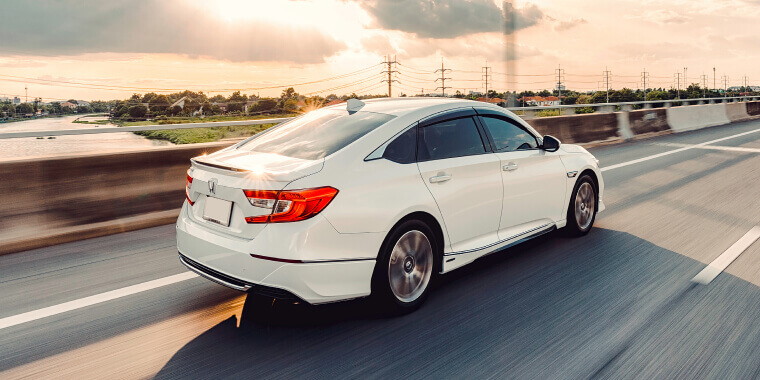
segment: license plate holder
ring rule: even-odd
[[[203,213],[203,219],[229,228],[232,205],[232,202],[208,196],[206,198]]]

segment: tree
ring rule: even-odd
[[[147,93],[142,97],[141,102],[142,103],[151,103],[152,99],[158,96],[159,95],[153,92],[149,92],[151,93]]]
[[[156,95],[150,98],[149,103],[151,111],[161,114],[166,113],[167,108],[170,106],[170,102],[167,96],[163,95]]]
[[[26,114],[30,114],[34,113],[34,107],[29,103],[22,103],[16,107],[16,113],[24,115]]]
[[[226,101],[226,99],[224,96],[220,95],[216,95],[216,96],[210,98],[209,101],[209,102],[214,103],[222,103]]]
[[[284,103],[282,108],[289,111],[293,111],[297,110],[298,106],[298,100],[294,99],[290,98],[292,99],[287,99]]]
[[[228,112],[238,112],[242,111],[248,99],[247,95],[241,95],[240,91],[235,91],[230,96],[228,100],[227,108]]]
[[[52,102],[47,108],[47,112],[53,114],[60,114],[62,113],[62,109],[61,104],[60,102]]]
[[[141,105],[138,105],[130,107],[128,112],[131,117],[136,118],[142,118],[146,116],[147,112],[147,108]]]
[[[537,96],[546,97],[551,96],[551,92],[550,92],[547,90],[543,90],[539,92],[538,91]]]
[[[251,112],[263,112],[270,111],[274,110],[277,106],[277,100],[270,98],[262,98],[257,101],[249,110]]]
[[[208,101],[207,101],[205,102],[204,102],[201,108],[201,112],[202,111],[204,115],[209,115],[213,114],[213,108],[212,104]]]
[[[167,110],[167,114],[168,114],[171,116],[175,116],[181,114],[182,110],[182,109],[180,106],[176,105],[171,107]]]

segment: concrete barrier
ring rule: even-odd
[[[760,102],[749,102],[747,103],[746,104],[746,110],[748,115],[751,116],[760,116]]]
[[[671,129],[668,124],[666,114],[666,108],[656,108],[654,109],[649,109],[630,111],[628,114],[630,128],[633,135],[640,135],[667,131]]]
[[[667,109],[666,114],[667,123],[673,131],[679,132],[726,124],[730,122],[727,116],[725,104],[714,104],[710,105],[703,105],[672,107]]]
[[[595,113],[589,114],[570,116],[547,117],[525,120],[532,126],[543,135],[548,134],[557,137],[560,141],[568,143],[578,143],[607,140],[620,137],[618,130],[618,117],[616,113]]]
[[[218,150],[231,145],[231,142],[188,145],[124,153],[92,154],[51,158],[14,160],[0,163],[0,191],[3,195],[3,205],[0,209],[0,254],[157,225],[171,223],[184,199],[185,174],[191,157]]]
[[[725,104],[726,110],[726,115],[730,122],[734,122],[744,120],[750,117],[747,111],[747,103],[731,103],[729,104]]]

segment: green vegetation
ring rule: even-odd
[[[86,121],[88,120],[82,120],[76,119],[78,120],[74,120],[73,123],[82,124],[88,124],[101,125],[105,125],[110,123],[110,121],[106,119],[100,120]]]
[[[547,110],[543,110],[536,112],[536,117],[541,117],[560,116],[560,110],[558,109],[551,109]]]
[[[264,125],[246,126],[235,126],[170,130],[147,131],[133,132],[136,134],[151,139],[166,140],[176,144],[185,144],[217,141],[226,138],[232,138],[247,137],[264,130],[275,124],[262,124]],[[207,122],[235,121],[252,120],[268,118],[293,117],[297,114],[288,114],[260,115],[251,116],[247,115],[215,116],[210,116],[202,118],[198,117],[160,117],[150,121],[117,121],[118,126],[139,126],[196,123]]]
[[[208,142],[216,141],[227,138],[248,137],[264,130],[275,124],[262,124],[264,125],[246,126],[237,126],[206,128],[200,128],[169,130],[148,131],[134,132],[136,134],[151,139],[166,140],[176,144],[186,144]]]

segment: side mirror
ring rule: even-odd
[[[543,142],[542,149],[548,152],[554,152],[558,150],[560,146],[560,141],[554,137],[550,135],[545,135],[543,138]]]

